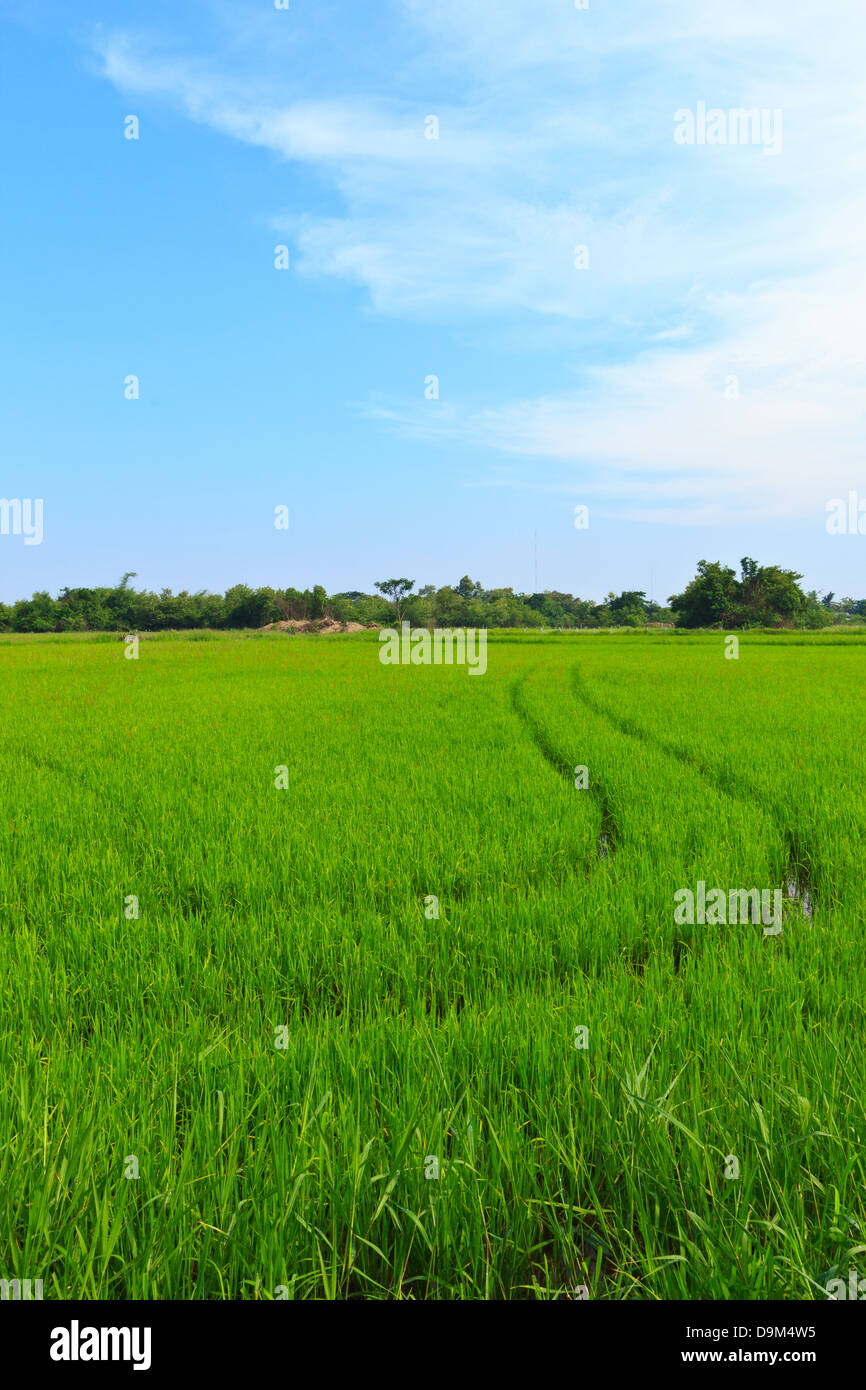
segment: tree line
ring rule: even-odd
[[[528,594],[508,588],[487,589],[466,575],[454,586],[417,585],[407,578],[376,581],[373,592],[351,591],[329,595],[321,584],[310,589],[233,586],[223,594],[136,590],[129,582],[137,576],[129,571],[114,588],[64,588],[55,599],[45,590],[9,605],[0,603],[0,632],[153,631],[168,629],[259,628],[282,619],[313,620],[326,618],[384,625],[407,620],[414,626],[501,628],[589,628],[670,625],[681,628],[718,627],[728,629],[760,627],[817,628],[866,617],[866,601],[801,591],[798,573],[773,566],[762,567],[748,556],[741,561],[740,574],[719,562],[700,561],[696,575],[681,594],[671,596],[666,607],[647,599],[645,591],[611,592],[600,602],[553,590]]]

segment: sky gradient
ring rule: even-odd
[[[82,0],[28,7],[0,0],[0,113],[3,135],[0,496],[45,499],[42,545],[0,534],[0,599],[7,602],[36,590],[112,583],[131,569],[139,586],[222,590],[234,583],[371,589],[376,579],[399,574],[441,586],[468,572],[487,587],[555,588],[598,600],[610,589],[643,589],[660,601],[684,587],[700,558],[782,564],[805,573],[805,587],[864,597],[864,537],[827,535],[827,502],[865,488],[864,70],[866,13],[846,0],[640,2],[496,0],[291,0],[287,11],[268,0]],[[678,142],[676,114],[699,106],[781,113],[778,144]],[[589,506],[589,529],[574,529],[575,505]],[[279,505],[290,508],[288,532],[273,526]],[[124,398],[128,376],[139,377],[139,399]],[[289,269],[274,268],[279,245],[288,247]],[[125,138],[127,116],[138,118],[139,139]]]

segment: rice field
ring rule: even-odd
[[[46,1299],[822,1299],[828,1280],[864,1259],[864,782],[866,642],[853,637],[741,637],[738,660],[726,660],[722,636],[492,635],[483,679],[455,666],[382,666],[375,632],[346,637],[248,636],[143,640],[137,661],[115,640],[11,638],[0,641],[3,789],[0,822],[0,1275],[43,1280]],[[782,891],[784,924],[675,921],[676,893],[710,887]]]

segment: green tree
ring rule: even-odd
[[[697,574],[681,595],[671,596],[670,603],[680,627],[702,627],[785,626],[805,622],[808,602],[798,583],[803,575],[774,566],[761,567],[751,556],[741,559],[741,576],[737,581],[734,570],[719,563],[699,562]]]
[[[689,583],[682,594],[670,596],[669,603],[676,616],[677,627],[707,627],[722,624],[729,625],[731,614],[738,611],[738,587],[734,570],[720,563],[701,560],[698,565],[696,577]]]
[[[647,621],[647,617],[644,591],[624,591],[618,596],[609,600],[608,606],[616,624],[626,626],[641,626]]]
[[[405,602],[414,586],[415,581],[407,578],[394,578],[384,581],[376,581],[375,586],[394,606],[398,622],[402,622]]]

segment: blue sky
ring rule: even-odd
[[[3,449],[0,495],[44,499],[43,544],[0,535],[0,598],[6,601],[42,588],[110,583],[130,569],[146,587],[223,589],[233,583],[365,588],[389,574],[442,585],[468,572],[486,585],[534,589],[536,532],[539,585],[597,598],[611,588],[641,588],[661,598],[684,587],[700,557],[736,563],[743,554],[804,571],[807,586],[864,596],[863,537],[826,534],[826,502],[866,486],[864,471],[864,125],[861,96],[866,14],[847,0],[624,1],[575,10],[572,0],[354,0],[291,0],[288,12],[268,0],[81,0],[32,6],[0,0],[0,118],[5,135],[0,227],[5,255],[0,335]],[[699,105],[781,113],[778,143],[678,144],[675,114]],[[574,529],[575,505],[590,507],[589,530]],[[289,247],[290,270],[275,270],[275,246]],[[289,531],[274,529],[276,506],[290,508]],[[139,377],[140,399],[124,399],[125,378]],[[124,138],[126,116],[139,118],[139,140]],[[426,399],[425,381],[437,376],[439,399]]]

